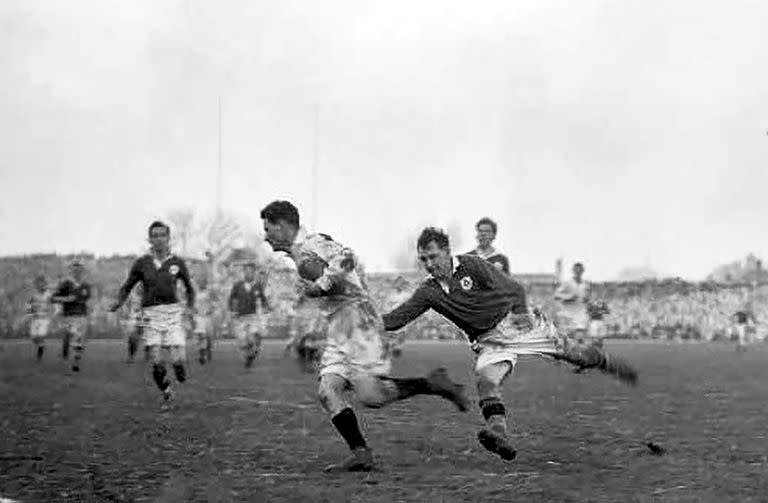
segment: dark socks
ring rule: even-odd
[[[351,408],[345,408],[331,419],[337,430],[347,443],[350,449],[365,448],[367,444],[361,433],[355,413]]]
[[[155,382],[159,389],[164,392],[169,387],[170,383],[167,378],[167,373],[165,367],[161,364],[153,364],[153,370],[152,374]]]
[[[180,362],[173,363],[174,372],[177,380],[180,384],[181,383],[185,382],[186,378],[186,374],[184,364]]]

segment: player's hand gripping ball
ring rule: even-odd
[[[298,274],[303,279],[314,282],[324,274],[327,264],[322,258],[316,255],[309,255],[302,258],[298,266]]]

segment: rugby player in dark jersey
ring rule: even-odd
[[[62,355],[64,359],[68,359],[70,346],[74,349],[74,358],[72,369],[75,373],[79,371],[85,343],[85,337],[88,324],[88,302],[91,296],[91,286],[83,280],[84,269],[82,263],[79,259],[75,259],[70,266],[70,277],[59,284],[51,299],[52,302],[61,304],[63,324]]]
[[[186,379],[185,361],[186,335],[183,324],[185,309],[180,303],[177,297],[177,285],[180,280],[186,291],[186,307],[190,314],[194,313],[195,294],[186,264],[183,259],[172,254],[169,249],[170,229],[164,222],[154,221],[149,228],[149,240],[152,249],[151,253],[138,258],[131,267],[128,277],[119,290],[118,298],[109,310],[114,312],[125,302],[131,291],[138,283],[142,283],[142,308],[145,318],[145,344],[149,349],[152,364],[154,381],[163,394],[166,405],[173,397],[173,393],[166,369],[166,353],[169,354],[177,381],[182,384]]]
[[[425,228],[417,240],[417,255],[429,274],[408,300],[383,317],[385,329],[389,331],[399,330],[431,308],[449,320],[465,333],[475,356],[475,370],[480,408],[487,424],[477,435],[482,446],[506,460],[514,460],[516,453],[507,436],[506,411],[502,402],[501,385],[513,370],[519,355],[535,355],[568,362],[580,368],[597,368],[632,384],[636,383],[637,375],[633,368],[624,362],[608,355],[600,347],[572,348],[567,339],[559,335],[553,325],[540,314],[534,314],[529,308],[523,287],[503,272],[485,260],[470,254],[452,256],[448,235],[439,229]]]

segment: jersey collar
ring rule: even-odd
[[[163,260],[158,260],[154,254],[152,253],[149,254],[156,269],[160,269],[162,266],[162,264],[174,257],[173,253],[169,253]]]

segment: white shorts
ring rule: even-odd
[[[308,306],[297,310],[296,317],[297,330],[303,335],[313,335],[324,336],[328,328],[328,316],[319,306]]]
[[[735,329],[737,337],[737,340],[740,345],[746,344],[749,340],[747,330],[747,326],[743,324],[736,324]]]
[[[144,332],[144,341],[147,346],[186,346],[186,336],[183,324],[183,318],[184,308],[179,304],[168,304],[148,307],[144,309],[144,314],[147,322]]]
[[[320,361],[320,376],[327,374],[336,374],[350,380],[359,375],[389,375],[392,365],[389,349],[383,338],[383,323],[380,316],[371,302],[365,299],[355,299],[343,304],[329,316],[326,342]]]
[[[251,336],[258,334],[263,336],[265,329],[264,317],[258,314],[239,315],[233,319],[233,329],[235,337],[239,344],[242,345],[246,344]]]
[[[495,327],[477,338],[470,346],[475,354],[475,371],[478,371],[484,367],[502,362],[510,362],[514,368],[519,355],[549,356],[561,352],[562,340],[557,330],[551,322],[532,315],[515,315],[511,313]],[[525,323],[525,317],[529,317],[529,321]]]
[[[587,331],[589,324],[589,318],[585,308],[581,308],[577,310],[563,309],[561,308],[557,315],[558,328],[562,331],[567,334],[578,330]]]
[[[50,325],[51,321],[50,318],[36,317],[31,320],[29,328],[29,334],[32,339],[38,339],[45,338],[48,334],[50,329]]]
[[[194,333],[200,335],[206,335],[211,333],[213,324],[212,323],[211,318],[199,315],[194,317],[195,323]]]
[[[589,337],[594,339],[599,338],[604,338],[607,334],[607,327],[604,320],[589,320],[589,328],[588,333]]]

